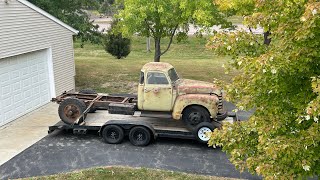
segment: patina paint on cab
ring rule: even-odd
[[[176,91],[173,85],[173,83],[169,76],[168,71],[174,67],[167,63],[156,63],[152,62],[146,64],[142,67],[140,77],[140,81],[138,87],[138,109],[148,111],[172,111],[175,98],[176,98]]]
[[[165,111],[172,112],[172,117],[175,119],[181,119],[181,116],[186,108],[192,106],[199,106],[204,108],[210,114],[211,118],[215,118],[219,112],[218,105],[220,99],[217,97],[221,96],[221,91],[218,87],[211,83],[200,81],[185,79],[180,79],[177,74],[173,66],[168,63],[158,62],[152,62],[144,65],[141,70],[140,78],[140,82],[138,88],[138,109],[146,111]]]

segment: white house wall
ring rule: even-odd
[[[72,36],[74,33],[57,23],[30,8],[21,3],[16,0],[8,0],[8,5],[4,0],[0,0],[0,61],[5,58],[46,48],[51,48],[52,53],[53,73],[54,73],[55,89],[57,95],[65,91],[71,90],[75,88],[74,79],[75,73],[73,53],[73,41]]]

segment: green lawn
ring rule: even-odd
[[[29,179],[46,179],[50,180],[57,179],[80,180],[84,179],[101,180],[107,180],[111,179],[118,180],[125,180],[129,179],[136,180],[164,180],[162,179],[169,180],[232,180],[232,178],[215,177],[211,176],[194,175],[190,174],[171,171],[142,168],[117,167],[107,167],[105,168],[97,168],[89,169],[68,173],[60,174],[49,176],[36,177],[32,178],[26,178]]]
[[[94,45],[89,43],[85,44],[84,48],[80,48],[80,43],[76,42],[74,43],[75,50],[76,72],[76,84],[77,90],[87,88],[92,88],[99,92],[110,93],[131,93],[136,92],[136,88],[139,76],[139,71],[144,64],[153,60],[153,52],[150,53],[146,52],[146,39],[142,37],[133,37],[132,41],[131,52],[127,58],[118,60],[106,53],[101,45]],[[188,40],[178,43],[174,41],[169,51],[161,57],[161,62],[169,62],[174,66],[181,77],[212,82],[214,78],[230,81],[234,74],[232,73],[226,75],[223,68],[221,66],[228,61],[228,58],[215,56],[211,51],[205,49],[205,45],[207,41],[205,38],[190,37]],[[163,41],[164,44],[169,41],[165,38]]]

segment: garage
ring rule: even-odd
[[[79,32],[26,0],[12,0],[8,1],[0,1],[0,83],[0,127],[50,102],[51,98],[66,91],[74,91],[75,87],[74,77],[75,75],[75,70],[73,48],[73,36]]]
[[[1,107],[0,116],[0,126],[13,120],[24,114],[36,109],[41,106],[49,102],[52,92],[50,90],[53,85],[53,81],[50,81],[50,76],[53,77],[52,70],[52,62],[49,61],[48,51],[47,49],[28,53],[3,59],[0,62],[0,71],[1,87],[2,87],[0,92],[2,101],[0,107]]]

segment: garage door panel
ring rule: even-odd
[[[50,87],[48,67],[47,53],[46,49],[41,51],[39,51],[3,59],[0,59],[0,102],[3,110],[0,114],[0,126],[15,119],[20,116],[35,109],[40,106],[46,103],[50,102]]]
[[[20,92],[21,90],[21,82],[19,81],[12,84],[12,86],[13,90],[12,88],[13,92]]]
[[[5,84],[5,82],[2,88],[1,87],[2,91],[2,94],[4,97],[10,95],[10,93],[11,87],[10,89],[10,84]]]

